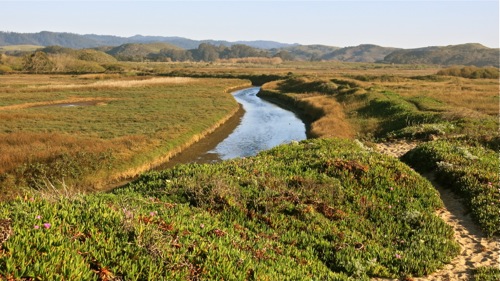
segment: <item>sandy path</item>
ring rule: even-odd
[[[437,213],[446,223],[454,228],[456,241],[460,244],[461,248],[460,254],[442,269],[428,276],[419,278],[413,278],[414,281],[434,280],[439,281],[466,280],[470,280],[472,270],[482,266],[495,266],[500,267],[500,240],[486,237],[472,219],[470,215],[466,214],[464,206],[458,197],[448,189],[444,188],[435,182],[433,174],[426,174],[425,177],[429,179],[439,192],[446,208],[438,210]],[[415,147],[417,143],[389,143],[377,144],[377,147],[380,152],[391,156],[398,157]],[[377,281],[383,279],[373,279]]]

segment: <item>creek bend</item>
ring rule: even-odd
[[[292,112],[284,109],[272,103],[266,101],[257,96],[260,89],[259,87],[251,87],[231,93],[240,105],[240,109],[239,113],[220,128],[214,132],[172,158],[169,162],[158,168],[159,169],[169,168],[178,164],[191,163],[211,163],[235,158],[253,156],[260,152],[295,140],[298,141],[306,139],[306,128],[304,123]]]

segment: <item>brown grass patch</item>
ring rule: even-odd
[[[341,138],[352,138],[355,136],[355,132],[345,116],[343,106],[333,98],[323,95],[318,95],[316,96],[304,98],[300,100],[310,106],[310,108],[314,108],[317,112],[320,109],[324,114],[317,120],[312,123],[310,131],[311,135],[315,137],[322,138],[340,137]]]
[[[75,97],[73,98],[41,102],[26,103],[0,107],[0,110],[12,110],[29,108],[33,107],[54,106],[59,106],[75,104],[84,105],[104,105],[108,102],[113,100],[117,100],[117,98],[105,98],[99,97],[81,98]]]

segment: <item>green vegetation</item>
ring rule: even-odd
[[[248,81],[239,80],[175,78],[148,78],[134,79],[113,76],[102,81],[94,81],[88,76],[79,77],[61,76],[43,77],[39,76],[9,77],[3,78],[0,88],[0,147],[3,153],[0,157],[0,187],[4,196],[23,186],[38,188],[48,185],[59,185],[63,184],[85,188],[98,187],[123,177],[133,176],[151,166],[167,160],[171,155],[205,134],[234,113],[239,107],[228,91],[232,88],[250,85]]]
[[[70,65],[61,61],[95,64],[102,70],[82,75],[30,75],[12,74],[0,76],[0,179],[2,196],[20,186],[29,186],[28,196],[0,203],[0,218],[12,218],[15,233],[0,249],[0,278],[68,279],[109,280],[113,277],[134,280],[158,279],[189,280],[279,280],[284,279],[367,280],[372,277],[403,278],[426,275],[440,268],[458,253],[452,230],[435,216],[435,210],[443,207],[436,192],[429,183],[398,159],[386,157],[372,150],[373,142],[408,140],[425,142],[404,157],[404,161],[419,171],[435,171],[438,179],[462,196],[479,225],[490,236],[499,235],[498,151],[500,142],[498,131],[498,79],[473,79],[440,73],[435,66],[283,61],[275,65],[263,57],[258,59],[220,59],[223,52],[252,50],[206,45],[196,50],[198,58],[220,57],[212,63],[162,62],[172,55],[185,55],[186,51],[159,44],[155,48],[157,62],[134,62],[118,61],[106,54],[110,49],[78,50],[51,48],[22,57],[1,55],[0,66],[15,73],[31,63],[34,72]],[[226,90],[249,84],[249,80],[255,85],[263,85],[261,95],[295,109],[310,120],[309,135],[319,138],[343,137],[350,140],[310,140],[279,147],[255,157],[210,165],[182,165],[169,170],[144,174],[137,180],[110,193],[79,194],[89,188],[137,174],[166,159],[165,155],[182,148],[233,112],[237,106]],[[497,269],[476,268],[473,277],[477,280],[497,280]],[[133,45],[128,47],[148,48],[152,46]]]
[[[454,76],[474,79],[499,79],[499,69],[494,67],[484,67],[480,68],[472,66],[468,67],[452,67],[441,70],[436,74],[441,75]]]
[[[461,194],[466,201],[473,215],[488,236],[500,235],[500,190],[498,170],[500,166],[500,161],[498,157],[498,153],[479,145],[469,144],[465,141],[451,140],[445,141],[438,141],[422,144],[402,157],[403,161],[423,172],[433,171],[436,175],[436,180],[442,184],[451,188],[456,192]]]
[[[346,117],[355,128],[360,138],[395,139],[426,139],[431,136],[450,136],[460,134],[467,134],[470,138],[479,139],[491,139],[497,135],[498,121],[496,117],[498,110],[498,102],[492,102],[496,95],[497,81],[488,79],[486,83],[467,80],[454,81],[451,77],[438,80],[427,80],[423,82],[415,77],[391,76],[385,74],[381,76],[369,75],[349,75],[349,78],[314,78],[290,76],[284,80],[264,85],[264,95],[268,98],[281,100],[290,105],[302,108],[301,103],[312,104],[314,109],[309,108],[301,112],[313,118],[312,128],[323,119],[335,113],[339,115],[338,110],[345,112]],[[331,121],[317,136],[346,136],[345,132],[334,126],[336,122]],[[342,105],[342,109],[336,108],[336,112],[326,109],[328,101],[334,101]],[[455,82],[459,88],[456,92],[439,94],[447,88],[454,88]],[[353,127],[345,126],[344,130],[350,131]]]
[[[0,214],[13,220],[15,235],[4,244],[4,250],[0,257],[0,275],[4,278],[39,278],[44,280],[73,279],[100,280],[118,277],[128,280],[211,280],[215,279],[238,280],[291,280],[316,279],[341,280],[367,280],[371,277],[408,277],[428,274],[450,261],[459,251],[451,229],[433,213],[443,205],[430,183],[396,159],[386,157],[347,140],[308,140],[300,143],[281,146],[254,157],[209,165],[182,165],[169,170],[144,174],[138,180],[109,194],[100,194],[55,198],[43,193],[0,204]]]
[[[500,56],[498,49],[492,49],[476,43],[471,43],[469,44],[454,45],[439,47],[429,47],[414,49],[397,50],[388,55],[384,58],[384,62],[402,64],[428,64],[451,65],[474,65],[479,67],[488,66],[498,67],[498,64]]]
[[[317,137],[344,136],[356,128],[358,137],[370,142],[376,142],[380,140],[399,140],[404,139],[426,141],[440,138],[445,140],[427,142],[405,156],[404,161],[421,171],[435,171],[441,183],[457,191],[468,203],[477,222],[488,236],[500,235],[500,190],[495,186],[498,182],[498,168],[500,164],[496,151],[500,148],[500,137],[498,131],[498,102],[492,103],[493,99],[497,97],[498,81],[490,79],[482,81],[467,79],[456,80],[452,77],[437,79],[426,79],[430,76],[389,76],[385,74],[381,76],[371,75],[349,75],[349,78],[320,78],[290,77],[284,80],[264,85],[262,97],[280,100],[312,118],[311,130]],[[338,126],[336,119],[348,119],[353,126]],[[326,105],[332,100],[343,105],[333,110]],[[345,111],[347,118],[338,118],[338,111]],[[446,89],[458,92],[441,94]]]
[[[477,281],[493,281],[500,280],[500,268],[496,267],[481,267],[476,269],[473,273],[473,275],[472,280]]]
[[[241,63],[270,64],[274,65],[289,61],[316,62],[330,61],[374,63],[423,65],[427,64],[440,65],[446,65],[491,66],[497,69],[499,58],[498,49],[488,48],[479,44],[466,44],[441,47],[429,47],[417,49],[402,49],[366,44],[341,48],[337,47],[318,45],[292,45],[266,41],[259,41],[247,42],[248,45],[221,41],[206,40],[198,41],[182,38],[148,37],[136,36],[129,38],[93,35],[82,35],[63,33],[42,32],[38,34],[23,34],[0,32],[0,45],[7,45],[16,44],[12,46],[0,46],[0,53],[18,57],[29,56],[39,50],[48,54],[52,54],[53,59],[70,65],[66,67],[64,64],[52,69],[40,71],[9,65],[12,69],[37,73],[41,72],[76,73],[88,72],[123,71],[110,61],[112,67],[104,65],[102,61],[111,59],[115,60],[133,62],[200,62],[219,63],[236,62]],[[92,53],[89,60],[78,55],[80,52]],[[39,44],[44,46],[28,45],[19,45],[23,43]],[[483,73],[476,74],[475,78],[480,77]],[[87,64],[81,65],[84,60]],[[88,53],[85,57],[89,58]]]

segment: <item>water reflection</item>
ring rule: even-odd
[[[246,112],[237,128],[224,140],[216,146],[216,148],[208,152],[208,154],[217,154],[218,158],[225,160],[240,157],[255,156],[258,152],[269,149],[281,144],[288,143],[294,140],[301,140],[306,139],[305,126],[303,122],[293,113],[261,99],[257,95],[260,88],[254,87],[238,91],[233,94],[236,100],[242,105]]]

